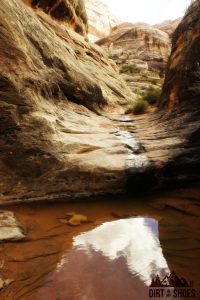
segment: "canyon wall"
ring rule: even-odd
[[[154,25],[154,27],[170,35],[173,33],[181,21],[181,18],[177,18],[179,19],[171,20],[167,20],[161,23]]]
[[[117,131],[114,125],[107,119],[99,115],[110,112],[123,113],[128,104],[134,103],[134,97],[119,74],[116,66],[98,46],[86,42],[82,36],[69,29],[66,20],[62,21],[43,11],[43,3],[50,3],[38,0],[39,7],[33,9],[19,0],[2,0],[0,14],[0,150],[0,201],[12,199],[54,198],[58,195],[73,196],[100,193],[112,190],[122,190],[124,186],[124,165],[126,150],[115,134]]]
[[[186,13],[183,19],[173,34],[172,43],[172,51],[167,66],[166,76],[160,99],[159,107],[157,112],[139,120],[138,129],[135,134],[138,138],[145,148],[149,160],[152,161],[155,169],[155,181],[158,186],[160,181],[175,183],[180,182],[199,182],[200,178],[199,169],[200,171],[200,120],[199,116],[200,110],[200,55],[200,1],[194,1]]]
[[[114,27],[110,35],[96,42],[97,44],[107,50],[110,56],[118,65],[123,76],[127,83],[134,92],[141,92],[147,89],[151,85],[161,85],[164,77],[166,65],[170,53],[171,43],[168,34],[146,24],[139,24],[123,23],[118,26]]]
[[[200,110],[200,103],[199,101],[200,95],[200,25],[200,0],[195,0],[186,13],[182,21],[173,34],[172,47],[172,52],[167,66],[166,77],[163,88],[160,105],[161,112],[168,111],[166,118],[169,114],[173,120],[172,126],[176,126],[177,130],[181,137],[184,137],[185,141],[184,151],[178,156],[176,161],[177,165],[177,172],[187,173],[191,178],[195,177],[199,178],[200,160],[200,120],[199,116]]]
[[[199,84],[200,66],[199,68],[200,60],[199,54],[200,46],[200,23],[199,19],[200,9],[200,4],[198,0],[193,3],[186,13],[182,21],[173,34],[172,39],[172,52],[168,64],[166,74],[166,78],[163,89],[162,102],[162,106],[168,107],[169,111],[185,109],[187,108],[191,111],[199,111],[200,105],[199,101],[197,100],[199,96]]]
[[[87,17],[86,11],[85,9],[84,0],[73,0],[75,1],[69,0],[23,0],[24,2],[30,6],[35,9],[40,9],[50,16],[58,21],[59,21],[66,25],[71,27],[77,32],[83,35],[86,35],[88,30]]]
[[[135,104],[135,97],[122,78],[116,65],[99,46],[86,42],[83,29],[80,35],[70,29],[71,21],[57,19],[44,9],[42,5],[32,8],[21,0],[2,0],[0,14],[0,176],[0,203],[19,201],[70,199],[77,197],[123,192],[128,187],[132,191],[150,188],[157,188],[162,182],[193,181],[199,179],[200,145],[199,98],[200,90],[199,86],[200,14],[200,1],[194,2],[173,35],[173,45],[158,111],[138,118],[122,116],[128,107]],[[158,31],[154,30],[150,38],[143,30],[137,31],[131,29],[117,34],[119,41],[129,49],[133,41],[129,43],[124,37],[139,37],[141,60],[145,59],[149,69],[155,67],[155,61],[160,70],[166,54],[166,36],[156,38]],[[117,39],[108,39],[109,50],[117,44]],[[145,52],[146,46],[152,48],[152,52]]]
[[[100,1],[98,0],[85,0],[85,4],[88,18],[88,34],[89,40],[93,41],[94,42],[100,39],[109,35],[111,31],[112,27],[113,27],[119,24],[120,22],[109,10],[108,6]]]

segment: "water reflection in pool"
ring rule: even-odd
[[[154,219],[150,218],[136,217],[138,218],[122,219],[117,221],[107,222],[90,231],[74,237],[72,250],[66,254],[58,264],[56,270],[49,279],[52,283],[51,297],[54,293],[54,299],[64,300],[69,299],[99,300],[106,299],[111,300],[148,299],[148,288],[152,278],[158,273],[161,277],[170,272],[166,261],[163,255],[158,236],[158,222]]]
[[[170,270],[174,271],[180,278],[184,277],[188,282],[193,281],[196,292],[196,300],[200,300],[200,259],[199,255],[200,243],[200,207],[199,202],[200,189],[187,189],[170,192],[168,196],[164,194],[146,199],[130,199],[125,197],[117,199],[104,198],[90,203],[79,202],[75,203],[37,204],[11,207],[17,217],[27,230],[28,240],[23,242],[1,243],[1,273],[3,278],[13,280],[8,286],[0,290],[0,299],[11,300],[134,300],[144,300],[153,299],[148,294],[149,290],[148,285],[150,280],[153,275],[164,273],[169,274],[168,265]],[[87,216],[93,222],[76,227],[70,227],[60,221],[71,211]],[[148,218],[141,217],[117,220],[118,218],[132,215],[137,216],[148,216]],[[170,299],[171,298],[158,296],[156,300]]]

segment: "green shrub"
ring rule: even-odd
[[[133,108],[133,113],[136,114],[141,114],[145,112],[147,110],[148,106],[148,102],[140,98],[140,99],[137,100]]]
[[[138,70],[137,66],[134,64],[130,65],[123,65],[121,69],[121,72],[124,73],[134,73],[138,72]]]
[[[148,103],[152,105],[157,103],[159,99],[161,94],[161,90],[159,88],[155,88],[151,86],[146,90],[146,91],[144,95],[143,94],[143,99],[148,102]]]

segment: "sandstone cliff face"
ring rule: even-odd
[[[88,27],[87,22],[87,16],[83,0],[23,0],[26,4],[30,5],[32,8],[36,9],[40,9],[42,10],[49,15],[57,20],[66,24],[71,27],[77,32],[83,35],[86,35]]]
[[[181,133],[184,137],[184,132],[187,131],[187,146],[190,150],[186,149],[179,159],[182,161],[186,161],[188,165],[188,170],[195,171],[198,175],[199,171],[200,157],[200,123],[199,119],[200,105],[199,99],[200,95],[200,55],[199,57],[200,49],[200,2],[198,1],[194,1],[186,13],[182,21],[173,34],[173,41],[172,52],[168,64],[166,75],[166,79],[163,87],[162,100],[160,104],[160,108],[168,111],[171,115],[175,116],[174,122],[182,131]]]
[[[173,34],[172,46],[172,50],[167,68],[166,76],[160,101],[158,113],[150,115],[147,119],[141,118],[138,120],[140,125],[136,134],[142,143],[146,150],[146,154],[156,167],[158,172],[158,183],[160,178],[171,181],[192,181],[200,179],[200,121],[199,117],[200,109],[200,49],[200,2],[195,0],[186,13],[182,21]]]
[[[199,94],[199,74],[200,70],[199,66],[200,62],[199,52],[200,48],[200,23],[199,19],[200,9],[200,5],[199,1],[195,1],[188,10],[185,16],[180,24],[177,28],[173,35],[173,43],[171,56],[170,56],[166,74],[166,78],[165,83],[163,89],[163,99],[162,106],[167,106],[170,111],[176,110],[180,110],[183,105],[188,107],[191,111],[200,110],[199,101],[197,101]]]
[[[127,104],[133,102],[134,96],[119,75],[114,64],[99,47],[88,43],[78,34],[68,29],[63,22],[59,22],[39,9],[34,10],[19,0],[5,1],[1,2],[0,19],[0,122],[0,200],[18,199],[27,198],[47,199],[58,195],[73,196],[121,190],[125,186],[123,177],[125,160],[127,152],[126,147],[122,145],[115,134],[117,131],[114,125],[106,118],[99,116],[99,113],[111,111],[123,112]],[[117,160],[118,154],[121,159]]]
[[[40,9],[33,9],[19,0],[5,1],[1,1],[0,19],[0,180],[0,203],[7,201],[53,199],[65,199],[105,193],[116,193],[124,191],[128,180],[128,185],[132,191],[136,191],[142,181],[142,186],[157,187],[163,181],[199,179],[200,146],[199,135],[200,131],[199,112],[199,73],[200,25],[199,21],[200,7],[199,0],[193,4],[174,34],[172,51],[168,65],[164,87],[158,112],[145,117],[117,117],[112,114],[124,113],[128,105],[133,104],[134,96],[119,75],[116,65],[108,58],[103,50],[97,46],[86,42],[82,36],[67,28],[63,22],[59,22]],[[154,35],[145,39],[145,32],[135,32],[131,27],[130,32],[126,31],[105,42],[111,49],[118,45],[129,48],[133,37],[141,36],[140,59],[148,64],[148,69],[154,68],[154,62],[163,64],[166,53],[165,35],[158,42]],[[146,45],[156,51],[145,52]],[[110,120],[102,115],[110,112]],[[131,48],[130,55],[134,55],[134,49]],[[126,38],[131,36],[130,43]],[[121,55],[117,58],[122,59]]]
[[[177,18],[179,19],[171,20],[167,20],[159,24],[154,25],[154,27],[170,35],[173,33],[181,21],[181,18]]]
[[[107,37],[98,41],[97,44],[106,48],[110,55],[120,67],[121,72],[129,85],[134,92],[145,90],[151,83],[158,84],[162,83],[162,79],[164,76],[166,64],[170,50],[170,41],[167,34],[146,24],[136,24],[124,23],[112,29],[112,33]]]
[[[85,0],[85,4],[88,18],[88,26],[89,24],[88,33],[89,39],[94,42],[100,39],[109,35],[111,31],[112,27],[113,27],[119,24],[120,22],[115,16],[111,14],[107,5],[98,0]]]

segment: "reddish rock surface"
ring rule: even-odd
[[[26,4],[30,5],[32,8],[36,9],[40,9],[55,19],[66,24],[71,27],[77,32],[83,35],[87,34],[88,27],[87,22],[87,16],[83,0],[49,0],[23,0]]]
[[[200,9],[199,1],[194,2],[173,35],[173,45],[159,108],[157,112],[137,118],[113,115],[124,113],[129,105],[134,105],[135,97],[119,74],[117,66],[100,47],[91,43],[87,43],[84,38],[39,8],[33,9],[19,0],[2,1],[0,16],[0,136],[0,201],[19,201],[69,199],[91,195],[123,192],[126,188],[127,181],[129,190],[144,190],[143,187],[156,188],[164,182],[186,181],[199,179],[200,146],[199,141],[200,126],[199,117],[199,80],[200,25],[199,21]],[[159,40],[153,34],[146,44],[156,50],[160,47],[153,57],[162,57],[165,53],[165,39]],[[120,43],[130,46],[126,39],[121,39],[127,35],[137,36],[137,32],[131,29],[129,33],[125,32],[118,35]],[[141,44],[141,57],[146,58],[145,50],[146,45]],[[153,60],[151,51],[148,62]],[[145,32],[141,34],[143,43]]]
[[[121,72],[131,89],[135,92],[139,92],[140,93],[146,90],[151,85],[162,84],[167,61],[170,53],[171,43],[168,34],[153,27],[147,24],[138,23],[138,24],[124,23],[113,28],[110,35],[98,41],[96,43],[107,50],[111,58],[119,65]]]
[[[87,43],[83,37],[71,30],[61,22],[53,18],[39,9],[33,9],[19,0],[2,1],[0,16],[0,88],[0,149],[0,200],[44,198],[61,197],[61,193],[69,196],[86,195],[124,189],[124,168],[127,151],[126,147],[122,145],[114,133],[118,131],[114,125],[106,118],[99,116],[100,113],[113,112],[121,113],[126,109],[127,105],[134,102],[134,96],[118,73],[117,67],[97,45]]]
[[[181,21],[181,18],[177,18],[179,19],[171,20],[167,20],[161,23],[154,25],[154,27],[164,32],[165,32],[170,35],[173,33]]]

